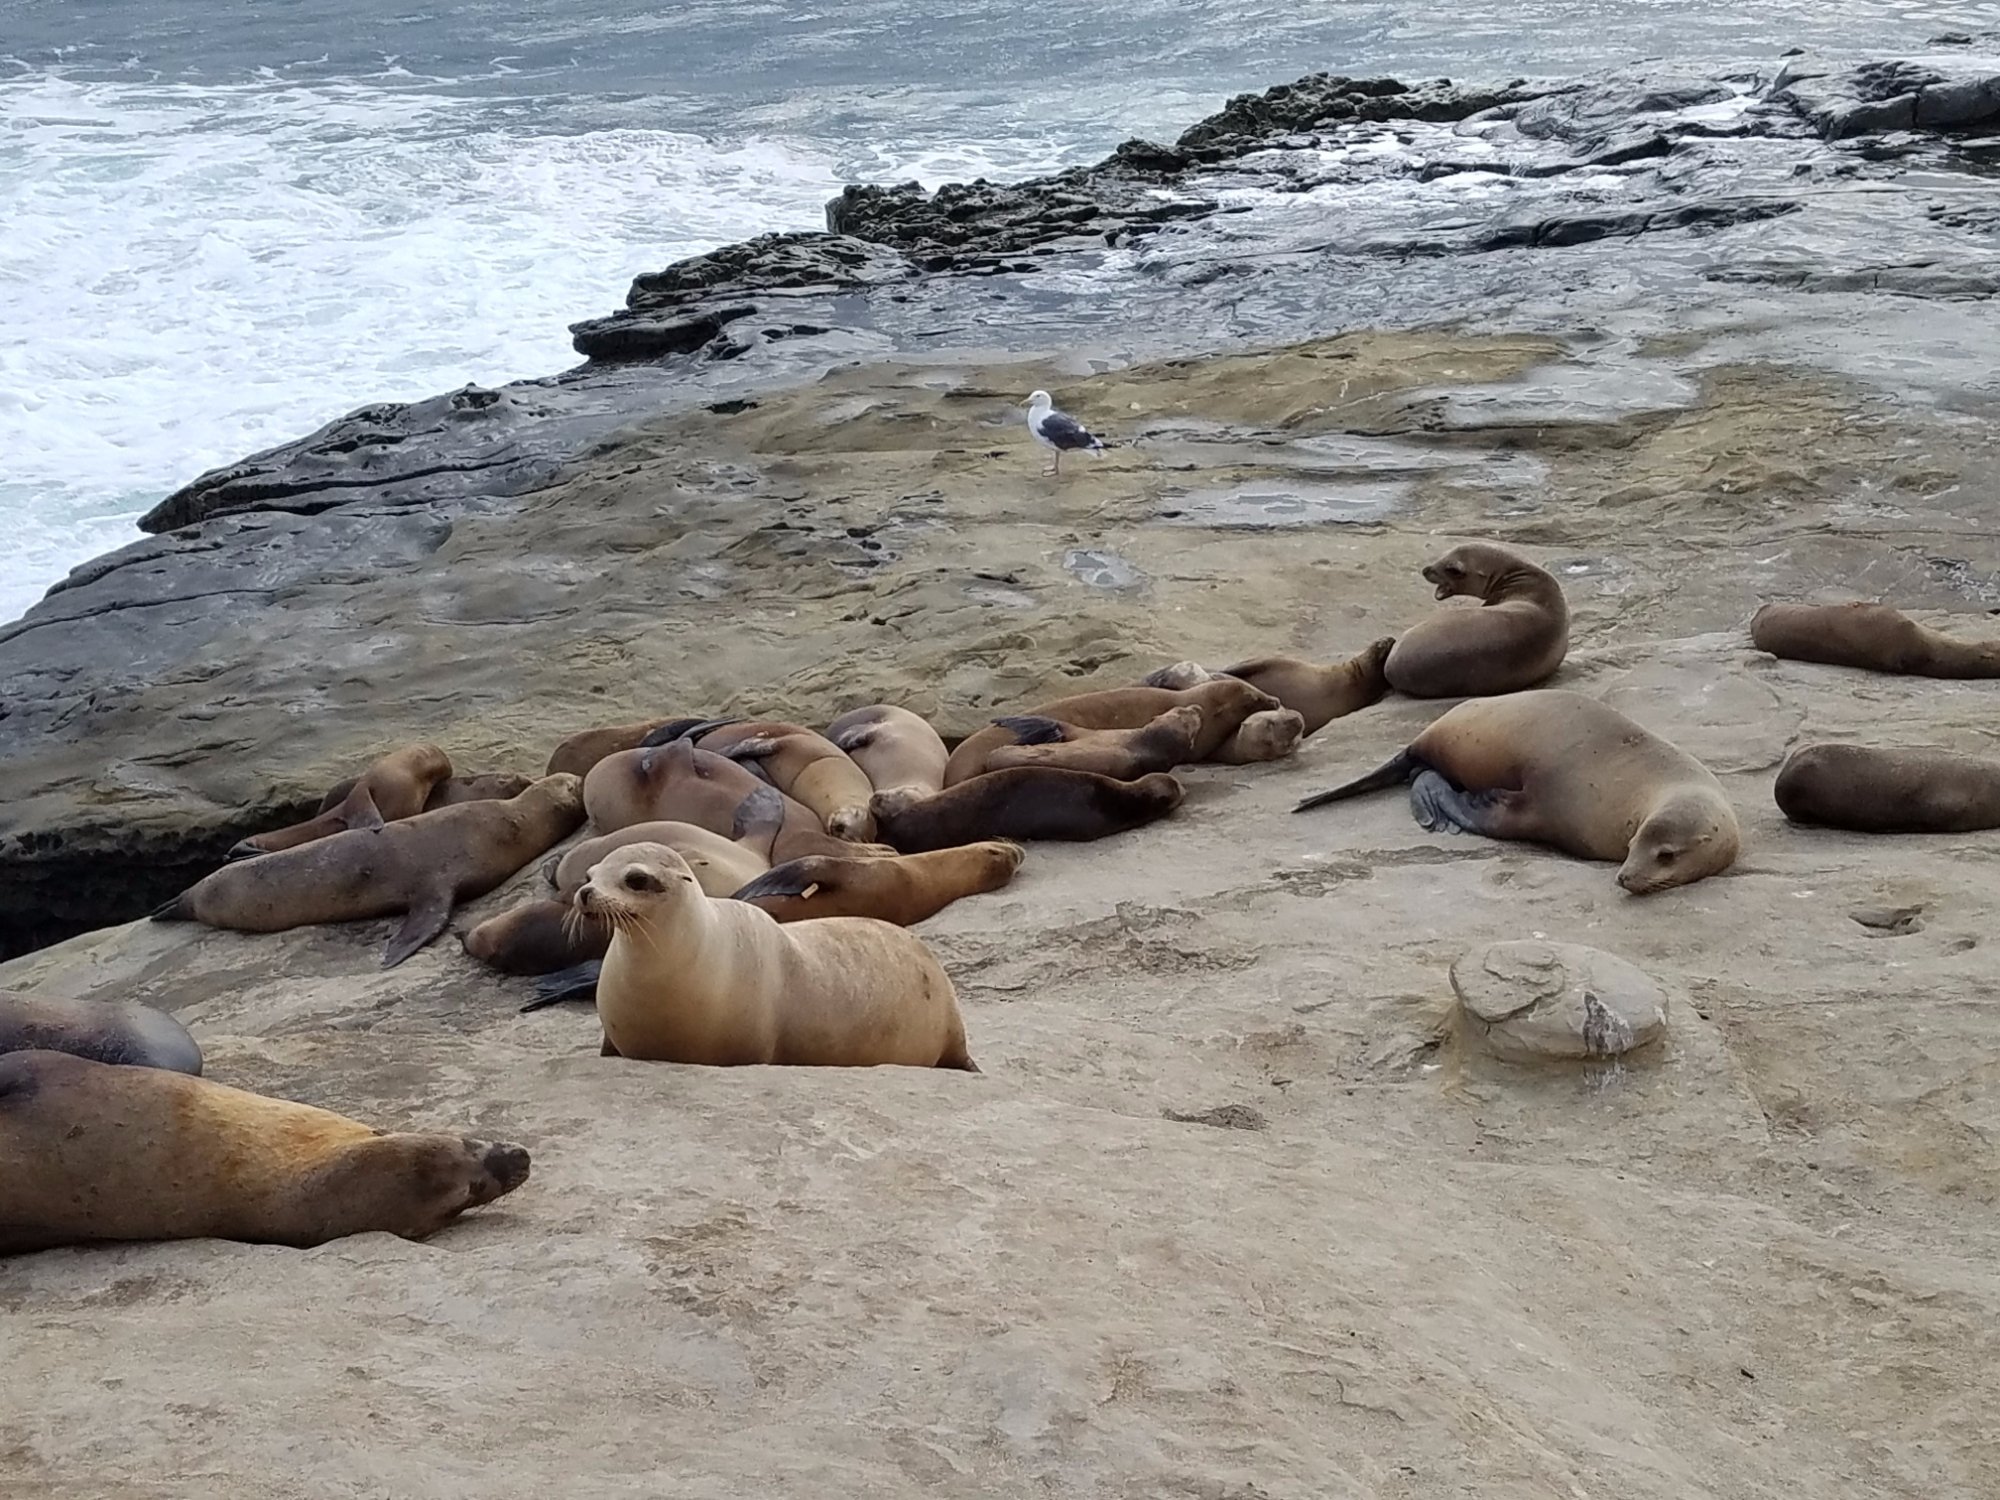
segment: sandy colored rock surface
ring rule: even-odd
[[[587,1010],[516,1014],[528,986],[477,971],[448,938],[390,974],[373,967],[386,923],[260,938],[138,924],[0,965],[0,985],[167,1005],[201,1038],[212,1076],[401,1127],[462,1128],[530,1146],[532,1182],[423,1246],[367,1237],[304,1253],[212,1243],[55,1252],[0,1264],[0,1493],[12,1496],[573,1496],[1556,1497],[1978,1497],[2000,1492],[2000,1092],[1991,991],[2000,835],[1881,839],[1787,827],[1769,794],[1784,749],[1804,734],[1976,750],[1990,741],[1998,685],[1887,679],[1763,658],[1742,629],[1761,598],[1885,596],[1960,630],[1994,587],[1984,428],[1886,411],[1871,395],[1773,368],[1681,368],[1689,403],[1577,418],[1541,404],[1577,367],[1553,339],[1387,334],[1063,381],[1049,367],[857,369],[735,415],[666,422],[510,514],[463,520],[432,562],[357,601],[300,594],[296,656],[253,663],[223,654],[104,713],[107,789],[143,771],[178,816],[331,781],[384,744],[421,732],[470,765],[533,767],[571,729],[674,711],[777,711],[814,720],[888,696],[963,730],[994,709],[1188,657],[1347,652],[1436,608],[1415,569],[1457,538],[1495,536],[1551,567],[1571,591],[1573,652],[1557,683],[1600,696],[1708,761],[1744,818],[1744,857],[1726,876],[1635,900],[1598,867],[1520,846],[1423,834],[1395,794],[1292,817],[1295,798],[1380,761],[1444,707],[1394,698],[1325,729],[1284,765],[1197,769],[1173,819],[1101,845],[1035,848],[1012,887],[959,904],[922,927],[958,984],[982,1074],[693,1070],[600,1059]],[[1530,1071],[1464,1054],[1450,1038],[1451,962],[1485,943],[1532,937],[1595,946],[1638,965],[1678,997],[1662,1046],[1610,1072]],[[1125,444],[1056,489],[1007,413],[1036,384]],[[1268,517],[1367,512],[1362,523],[1220,526],[1247,507]],[[1854,916],[1914,907],[1923,920],[1895,936]],[[457,914],[460,931],[514,898],[505,891]]]
[[[1658,1042],[1670,1022],[1671,1002],[1666,992],[1639,968],[1616,956],[1584,945],[1519,939],[1489,945],[1461,957],[1451,968],[1451,981],[1460,1003],[1461,1037],[1494,1056],[1526,1060],[1569,1060],[1610,1057]]]

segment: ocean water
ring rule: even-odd
[[[131,539],[135,515],[202,470],[297,436],[363,403],[548,373],[573,365],[566,324],[614,309],[633,274],[763,231],[822,227],[822,204],[846,181],[1023,177],[1099,156],[1130,134],[1168,137],[1233,94],[1318,69],[1425,77],[1560,76],[1657,58],[1663,66],[1768,65],[1791,44],[1867,56],[1911,51],[1942,30],[2000,26],[2000,4],[1546,0],[1437,7],[1408,0],[1079,0],[1044,10],[983,1],[469,0],[352,0],[339,6],[224,0],[0,0],[0,536],[0,622],[17,616],[73,564]]]

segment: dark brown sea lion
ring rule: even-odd
[[[1439,601],[1457,595],[1481,598],[1482,608],[1440,610],[1401,634],[1383,665],[1387,682],[1398,691],[1416,697],[1492,696],[1528,688],[1552,675],[1567,655],[1569,612],[1560,584],[1548,572],[1511,550],[1489,543],[1470,543],[1453,548],[1421,571],[1424,578],[1434,584]]]
[[[109,1064],[162,1068],[197,1075],[203,1070],[202,1050],[185,1028],[169,1014],[137,1002],[36,996],[0,990],[0,1053],[33,1050],[59,1051]]]
[[[2000,678],[2000,642],[1962,642],[1925,627],[1889,605],[1864,601],[1827,605],[1779,603],[1762,606],[1751,619],[1750,632],[1755,646],[1780,658],[1852,667],[1887,673],[1957,679]]]
[[[443,750],[428,743],[407,746],[378,759],[358,778],[344,785],[337,800],[330,792],[315,818],[240,840],[230,852],[233,859],[289,850],[345,831],[374,828],[421,813],[432,790],[451,776],[453,766]]]
[[[1093,730],[1039,716],[1013,716],[993,720],[994,725],[1016,736],[1014,744],[993,747],[985,757],[985,772],[1019,766],[1043,766],[1084,771],[1127,781],[1192,762],[1194,745],[1202,723],[1202,710],[1190,703],[1167,711],[1136,730]]]
[[[1932,750],[1874,749],[1857,745],[1814,743],[1794,749],[1779,771],[1774,789],[1776,803],[1790,821],[1872,833],[1954,833],[2000,828],[2000,761]]]
[[[1144,679],[1144,685],[1172,689],[1184,689],[1221,676],[1238,678],[1278,700],[1284,708],[1301,715],[1303,735],[1310,736],[1328,723],[1379,701],[1389,689],[1382,667],[1396,640],[1385,636],[1346,661],[1321,665],[1290,657],[1266,656],[1238,662],[1217,672],[1186,661],[1159,670]]]
[[[1196,760],[1226,759],[1231,751],[1230,742],[1253,716],[1266,713],[1276,715],[1287,713],[1277,699],[1235,678],[1221,676],[1181,690],[1136,686],[1106,689],[1051,701],[1025,711],[1029,715],[1096,730],[1137,729],[1168,710],[1188,703],[1203,710],[1203,722],[1193,747]],[[1013,742],[1013,734],[990,723],[969,736],[951,751],[943,782],[947,789],[983,772],[992,750]],[[1289,716],[1296,730],[1302,733],[1302,723],[1296,714]]]
[[[605,956],[611,936],[607,925],[559,900],[537,899],[522,903],[475,926],[464,936],[463,945],[467,955],[499,971],[517,975],[545,975]]]
[[[1534,690],[1466,701],[1443,714],[1391,760],[1362,778],[1299,802],[1295,812],[1414,779],[1410,801],[1418,822],[1431,831],[1472,831],[1491,837],[1542,842],[1585,859],[1621,862],[1617,883],[1637,896],[1686,884],[1727,868],[1737,856],[1740,838],[1738,822],[1716,778],[1694,758],[1598,700],[1565,690]]]
[[[253,932],[274,932],[311,924],[359,920],[402,912],[405,918],[383,953],[383,967],[398,965],[444,930],[454,903],[484,895],[574,831],[583,821],[582,794],[575,776],[561,775],[539,780],[514,800],[477,800],[376,827],[343,833],[294,849],[232,864],[205,878],[153,914],[156,921],[199,921],[211,926]]]
[[[870,805],[899,809],[941,790],[949,751],[935,729],[919,715],[892,705],[874,704],[845,713],[828,725],[825,736],[850,756],[867,775],[876,795]]]
[[[1046,768],[1024,767],[984,773],[893,813],[877,807],[878,825],[885,840],[903,853],[919,853],[989,840],[1094,840],[1154,822],[1178,807],[1185,790],[1170,773],[1154,773],[1128,783],[1085,772]]]
[[[521,1146],[439,1134],[384,1133],[328,1111],[244,1092],[172,1070],[114,1066],[55,1051],[22,1051],[0,1060],[0,1255],[89,1242],[215,1238],[306,1247],[370,1230],[423,1239],[468,1209],[491,1202],[520,1186],[530,1174],[529,1155]]]
[[[1026,855],[1018,844],[995,840],[952,847],[927,853],[861,859],[812,856],[777,866],[733,892],[734,899],[756,905],[782,922],[837,916],[869,917],[901,926],[915,925],[967,895],[1000,889],[1010,881]]]

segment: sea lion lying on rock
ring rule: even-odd
[[[1856,745],[1818,743],[1801,746],[1790,754],[1778,773],[1774,789],[1776,803],[1790,821],[1872,833],[1959,833],[2000,827],[2000,762],[1934,750],[1875,749]]]
[[[1440,601],[1456,595],[1480,598],[1482,608],[1440,610],[1401,634],[1383,665],[1387,681],[1394,689],[1413,697],[1490,696],[1529,688],[1553,674],[1567,655],[1569,612],[1560,584],[1548,572],[1511,550],[1491,543],[1470,543],[1453,548],[1421,571]]]
[[[1215,672],[1188,660],[1158,670],[1144,679],[1142,685],[1181,690],[1218,677],[1234,677],[1277,699],[1284,708],[1300,715],[1302,735],[1310,736],[1330,722],[1379,701],[1389,689],[1383,666],[1396,641],[1385,636],[1344,662],[1320,665],[1282,655],[1251,658]]]
[[[1958,679],[2000,678],[2000,643],[1960,642],[1923,626],[1889,605],[1863,601],[1828,605],[1777,603],[1760,607],[1749,624],[1752,641],[1760,649],[1782,658],[1865,669],[1887,673]]]
[[[161,1068],[197,1075],[203,1070],[203,1054],[191,1034],[171,1015],[138,1002],[51,997],[0,991],[0,1054],[32,1050],[58,1051],[108,1064]]]

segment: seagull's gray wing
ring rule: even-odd
[[[1063,450],[1077,450],[1098,446],[1098,440],[1076,420],[1061,411],[1051,410],[1039,423],[1038,431],[1043,438],[1057,448]]]

